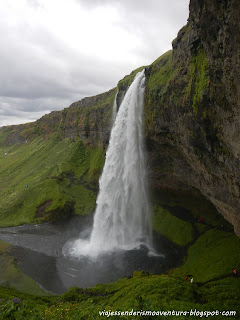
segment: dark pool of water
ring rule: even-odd
[[[91,233],[92,221],[92,216],[75,216],[68,220],[58,223],[46,223],[39,225],[25,225],[17,227],[4,228],[0,229],[0,239],[13,245],[11,253],[15,258],[20,269],[42,286],[46,290],[55,293],[63,293],[72,286],[85,287],[93,286],[99,283],[107,283],[118,279],[125,276],[131,276],[135,270],[145,270],[156,274],[161,273],[179,264],[181,260],[182,252],[170,242],[158,235],[154,233],[154,247],[159,256],[149,256],[148,251],[144,246],[134,250],[114,252],[100,256],[95,260],[90,259],[86,257],[80,259],[62,255],[62,249],[66,242],[72,239],[80,238],[84,239],[88,238]]]

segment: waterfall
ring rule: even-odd
[[[117,96],[119,91],[117,89],[117,92],[115,96],[113,105],[112,118],[112,126],[113,126],[116,119],[117,113]]]
[[[72,247],[70,251],[74,256],[85,255],[96,256],[100,253],[121,249],[130,249],[138,247],[143,243],[148,246],[151,246],[151,216],[150,207],[148,199],[144,153],[144,138],[142,124],[145,76],[143,70],[137,74],[133,82],[129,88],[121,104],[113,127],[111,133],[109,145],[107,151],[105,165],[99,183],[99,189],[92,233],[89,241],[83,240],[77,240]]]

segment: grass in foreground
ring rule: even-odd
[[[228,278],[203,285],[193,284],[164,275],[159,276],[146,274],[143,272],[135,272],[133,278],[129,279],[125,278],[118,281],[107,285],[99,285],[93,288],[85,289],[72,288],[62,296],[46,297],[38,297],[25,294],[5,288],[1,288],[0,293],[0,312],[2,319],[102,319],[107,317],[100,316],[98,312],[105,311],[138,311],[145,310],[160,311],[179,310],[186,311],[195,310],[204,311],[223,310],[228,311],[233,310],[240,314],[240,308],[239,304],[240,292],[238,289],[240,284],[240,279]],[[192,319],[190,315],[182,316],[175,317],[167,317],[170,319]],[[128,319],[132,317],[113,315],[112,319]],[[131,318],[138,319],[154,319],[150,316],[146,317],[137,316]],[[223,319],[224,317],[218,316],[217,319]],[[234,316],[230,319],[240,319]],[[163,318],[159,316],[153,318]]]

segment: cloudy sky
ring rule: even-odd
[[[178,31],[187,21],[189,0],[24,0],[0,0],[0,126],[30,122],[53,110],[60,110],[83,97],[99,94],[116,86],[118,81],[137,67],[150,64],[162,54],[171,48],[171,42],[176,36]]]

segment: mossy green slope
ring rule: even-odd
[[[51,136],[48,141],[44,141],[40,136],[25,144],[16,144],[12,146],[5,146],[1,148],[0,163],[1,190],[0,199],[0,226],[16,225],[26,223],[36,222],[35,216],[37,212],[37,208],[48,201],[49,203],[45,210],[46,217],[41,219],[51,218],[55,219],[59,216],[72,213],[79,214],[87,214],[93,212],[95,205],[97,187],[97,182],[104,163],[104,153],[102,149],[94,148],[84,145],[80,139],[61,139],[57,136]],[[52,215],[48,215],[51,211]]]
[[[173,273],[174,276],[184,277],[184,275],[192,275],[197,282],[205,282],[226,275],[231,275],[234,268],[240,269],[240,239],[230,232],[226,232],[218,229],[213,229],[208,231],[198,238],[198,239],[188,250],[188,255],[185,263],[180,268],[176,269]]]
[[[196,282],[206,282],[232,275],[233,269],[240,270],[240,239],[233,233],[232,228],[209,204],[201,200],[202,204],[197,207],[198,201],[193,199],[191,204],[188,198],[185,203],[188,210],[184,209],[184,198],[181,197],[177,200],[171,202],[169,197],[167,202],[161,201],[161,197],[153,209],[153,229],[180,247],[185,247],[186,255],[183,259],[182,264],[179,268],[171,270],[170,274],[175,277],[183,279],[187,275],[193,277]],[[193,204],[195,209],[189,210]],[[202,220],[199,220],[200,216]]]
[[[170,210],[165,209],[160,206],[155,205],[153,212],[153,229],[157,232],[164,236],[176,244],[180,246],[184,246],[193,241],[194,237],[194,229],[190,222],[184,221],[173,215],[168,211]]]

